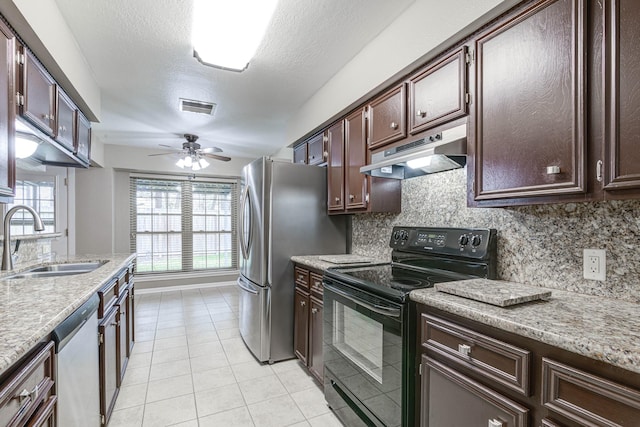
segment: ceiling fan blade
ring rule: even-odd
[[[207,147],[209,148],[204,148],[200,150],[204,153],[218,153],[223,151],[223,150],[217,147]]]
[[[168,148],[172,150],[176,150],[177,151],[181,150],[181,148],[177,148],[170,145],[164,144],[157,144],[160,146]]]
[[[230,157],[213,154],[207,153],[202,153],[202,157],[203,156],[226,162],[231,160],[231,158]]]
[[[158,153],[156,154],[150,154],[147,156],[157,156],[170,155],[174,155],[177,153]]]

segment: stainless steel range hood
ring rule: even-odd
[[[463,167],[466,163],[466,133],[467,125],[463,124],[406,144],[373,154],[371,160],[371,164],[360,168],[360,172],[377,177],[405,179]]]

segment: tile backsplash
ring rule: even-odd
[[[503,208],[467,208],[466,203],[466,168],[402,181],[402,212],[398,214],[360,214],[353,217],[353,233],[352,252],[359,255],[372,255],[390,259],[391,250],[388,245],[391,230],[394,225],[494,228],[498,230],[498,275],[500,279],[606,297],[640,302],[640,200],[558,204]],[[606,249],[606,280],[605,282],[582,279],[582,255],[585,248]]]

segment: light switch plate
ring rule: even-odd
[[[583,249],[583,275],[585,279],[604,281],[606,280],[606,252],[602,249]]]

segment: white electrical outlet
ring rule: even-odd
[[[583,249],[583,275],[585,279],[604,281],[606,280],[606,254],[604,249]]]

